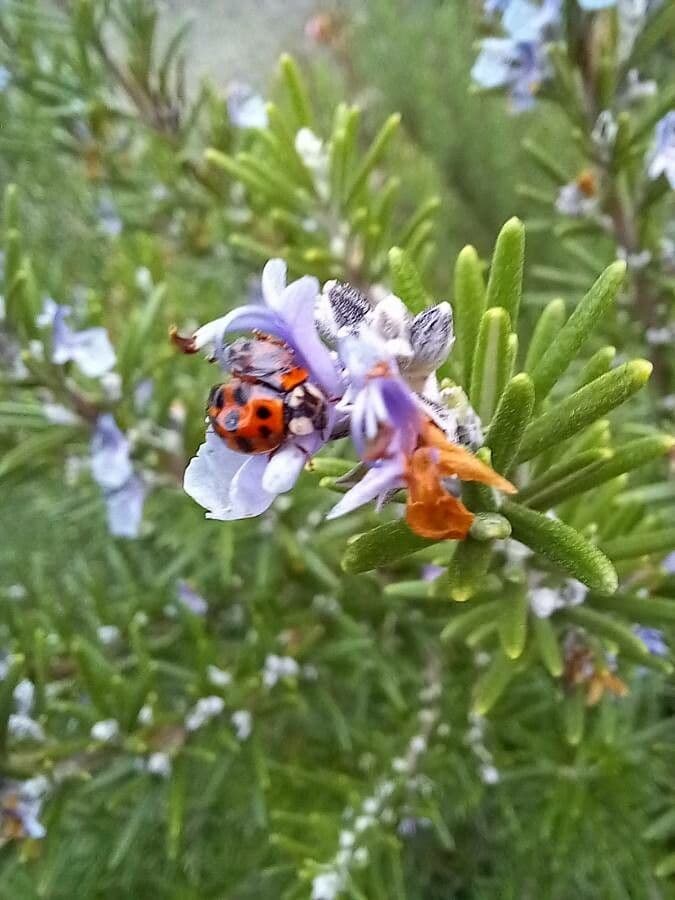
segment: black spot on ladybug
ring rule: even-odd
[[[227,431],[236,431],[239,423],[240,415],[236,410],[231,410],[226,416],[224,420],[224,426]]]
[[[263,425],[258,428],[258,432],[260,436],[264,439],[266,439],[270,437],[272,433],[271,429],[267,425]]]
[[[260,419],[266,420],[271,417],[271,413],[270,409],[266,406],[259,406],[256,412],[256,416]]]
[[[208,400],[208,406],[212,406],[222,410],[224,404],[224,400],[222,386],[216,386],[211,389]]]
[[[244,453],[250,453],[254,447],[248,439],[241,436],[237,436],[236,441],[238,448]]]
[[[247,400],[247,392],[243,385],[238,385],[233,392],[233,397],[236,403],[242,406],[246,404]]]

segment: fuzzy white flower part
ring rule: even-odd
[[[247,740],[250,736],[252,729],[253,720],[250,711],[241,709],[234,712],[231,717],[231,722],[235,730],[237,739],[242,742]]]
[[[185,726],[188,731],[195,731],[201,728],[211,720],[221,714],[225,706],[224,700],[218,696],[212,695],[206,697],[200,698],[192,709],[185,718]]]
[[[110,743],[118,737],[120,732],[119,724],[117,719],[110,719],[102,720],[95,723],[92,727],[90,733],[92,739],[102,743]]]

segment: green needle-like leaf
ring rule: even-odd
[[[365,572],[380,566],[390,564],[423,548],[438,542],[423,538],[412,532],[404,520],[400,520],[383,524],[369,531],[357,535],[350,540],[342,561],[342,568],[349,573]]]
[[[551,675],[556,678],[562,675],[564,668],[564,664],[557,635],[549,618],[541,618],[533,616],[535,642],[542,662]]]
[[[608,541],[603,546],[603,551],[613,560],[633,559],[645,555],[657,553],[667,553],[675,549],[675,527],[669,527],[646,531]]]
[[[474,353],[481,319],[485,310],[486,291],[479,259],[475,249],[471,246],[465,246],[457,258],[454,276],[454,300],[453,309],[457,346],[463,369],[463,386],[468,393],[470,387]]]
[[[499,307],[486,310],[481,320],[472,370],[470,398],[472,405],[484,423],[489,423],[498,404],[509,374],[508,342],[510,331],[510,320],[506,311]]]
[[[297,64],[289,54],[282,54],[280,61],[280,67],[283,80],[288,93],[296,123],[298,128],[311,126],[313,119],[309,97]]]
[[[564,324],[566,315],[565,302],[561,299],[554,299],[545,307],[538,320],[528,348],[524,366],[526,372],[531,373],[552,345]]]
[[[618,593],[610,596],[590,594],[586,602],[602,610],[615,611],[632,621],[640,624],[661,626],[667,623],[675,623],[675,599],[649,596],[644,597],[635,595]]]
[[[518,453],[523,435],[532,415],[535,400],[534,387],[530,378],[526,373],[519,373],[507,384],[487,433],[485,443],[492,451],[492,464],[496,471],[504,474],[508,473]]]
[[[420,312],[430,304],[430,298],[424,287],[418,270],[405,251],[396,247],[390,250],[388,256],[391,275],[393,292],[402,299],[411,313],[416,314]]]
[[[370,173],[380,161],[400,123],[401,118],[400,114],[395,113],[388,118],[376,136],[358,168],[347,192],[346,201],[349,204],[365,184]]]
[[[543,473],[535,478],[528,484],[519,490],[518,501],[525,504],[531,498],[559,482],[568,476],[584,469],[592,464],[611,456],[611,451],[603,447],[596,447],[573,455],[566,459],[547,467]]]
[[[483,578],[487,570],[492,552],[492,546],[490,542],[480,541],[468,537],[459,544],[449,566],[447,576],[450,587],[449,593],[451,598],[458,602],[466,601],[480,590]]]
[[[503,227],[497,239],[491,266],[487,291],[487,308],[500,307],[506,310],[515,330],[521,300],[525,243],[525,230],[521,220],[512,217]]]
[[[612,593],[617,589],[618,579],[610,560],[598,548],[591,544],[574,529],[559,520],[553,519],[505,499],[502,505],[501,511],[511,523],[513,537],[548,559],[557,566],[592,589],[605,593]]]
[[[468,609],[463,608],[452,617],[441,633],[441,641],[448,641],[463,640],[474,631],[489,622],[493,622],[499,613],[500,605],[500,600],[492,600],[476,605],[470,603]]]
[[[609,449],[604,451],[603,458],[569,475],[530,497],[527,504],[533,508],[547,509],[570,497],[578,495],[594,488],[618,476],[648,463],[668,453],[675,444],[675,440],[665,436],[656,436],[637,440],[623,446],[613,452]]]
[[[532,373],[538,401],[545,397],[576,356],[584,342],[592,332],[599,321],[606,313],[618,294],[625,275],[626,267],[625,262],[617,261],[605,270],[579,304],[558,334],[555,341],[541,358]]]
[[[492,661],[485,672],[481,676],[476,683],[474,691],[472,708],[473,712],[479,715],[484,715],[489,712],[501,696],[516,672],[516,664],[505,655],[499,648],[495,653]]]
[[[582,740],[585,728],[586,710],[586,706],[584,693],[581,687],[576,687],[571,694],[564,699],[563,704],[563,722],[566,740],[572,746],[578,746]]]
[[[616,349],[612,346],[606,346],[597,351],[583,368],[577,382],[577,389],[591,382],[610,371],[611,367],[616,355]]]
[[[520,657],[525,647],[527,637],[528,601],[526,586],[522,583],[506,583],[500,603],[501,609],[498,620],[498,630],[502,647],[507,657],[514,660]]]
[[[652,364],[645,360],[633,360],[602,376],[561,401],[548,411],[532,421],[525,432],[518,457],[518,462],[524,462],[577,433],[621,404],[644,386],[651,374]]]

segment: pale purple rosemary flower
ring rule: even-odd
[[[51,327],[51,360],[59,366],[73,361],[86,377],[100,378],[114,367],[116,360],[115,352],[110,342],[106,329],[102,327],[94,327],[78,331],[73,330],[66,320],[71,316],[71,307],[58,304],[49,297],[45,302],[41,313],[38,318],[38,325],[42,327]]]
[[[339,347],[340,360],[349,376],[350,386],[339,406],[349,413],[352,442],[359,456],[368,467],[366,473],[341,499],[328,514],[329,519],[343,515],[375,499],[382,505],[392,492],[404,486],[408,459],[417,445],[422,419],[421,400],[414,395],[399,373],[395,360],[388,356],[386,344],[369,328],[363,327],[356,333],[351,333],[340,340]]]
[[[189,342],[191,351],[209,347],[213,358],[228,366],[222,343],[225,334],[237,331],[258,331],[280,339],[294,351],[296,362],[310,372],[310,381],[324,392],[327,404],[325,429],[301,436],[289,435],[279,448],[269,453],[243,454],[230,449],[216,433],[209,429],[205,441],[185,472],[184,490],[207,510],[207,518],[230,520],[256,516],[265,511],[279,494],[289,491],[295,484],[307,460],[321,448],[329,438],[335,417],[334,409],[343,392],[343,383],[332,356],[319,337],[314,324],[314,306],[319,290],[317,279],[305,276],[286,286],[286,264],[276,258],[265,265],[262,277],[263,305],[245,305],[201,327]]]
[[[504,8],[502,26],[506,36],[497,38],[486,38],[481,45],[481,51],[472,69],[472,77],[475,83],[485,89],[504,88],[508,90],[513,112],[520,112],[531,108],[535,102],[534,98],[541,85],[550,76],[550,68],[547,57],[546,43],[552,29],[560,22],[560,0],[545,0],[540,7],[526,0],[511,0]]]
[[[675,110],[671,110],[656,125],[654,141],[647,158],[649,179],[655,180],[664,174],[672,190],[675,190]]]
[[[191,613],[198,616],[205,616],[208,612],[208,602],[199,594],[185,581],[179,581],[177,587],[177,598],[179,603]]]
[[[127,538],[135,538],[139,535],[146,492],[146,488],[141,478],[135,474],[130,456],[130,445],[127,437],[119,428],[112,414],[103,414],[98,417],[91,442],[91,465],[93,478],[102,489],[106,505],[108,527],[112,535]]]
[[[662,631],[658,629],[637,625],[632,628],[637,637],[641,639],[651,654],[658,656],[667,656],[669,653],[669,648],[666,642]]]
[[[234,126],[241,129],[256,128],[261,129],[266,127],[268,120],[265,99],[256,93],[250,85],[239,82],[233,82],[227,87],[226,96],[226,101],[229,119]]]
[[[0,821],[2,828],[0,835],[0,846],[12,839],[21,839],[25,838],[38,839],[45,838],[46,830],[39,820],[42,805],[50,784],[45,777],[39,776],[22,782],[18,781],[6,781],[0,782]]]

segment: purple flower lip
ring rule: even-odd
[[[171,329],[171,338],[184,352],[193,353],[210,346],[212,359],[219,360],[225,334],[240,331],[257,331],[280,339],[294,351],[298,364],[309,371],[311,380],[325,392],[328,398],[335,401],[343,395],[343,384],[330,353],[320,339],[314,324],[314,306],[319,293],[319,286],[316,278],[305,276],[286,286],[286,265],[281,259],[272,259],[265,265],[262,276],[262,289],[264,304],[247,304],[202,326],[189,338],[180,337],[175,329]]]

